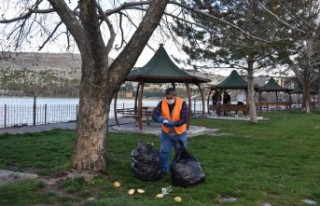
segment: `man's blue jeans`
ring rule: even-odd
[[[163,131],[161,131],[160,140],[160,162],[161,172],[163,173],[167,173],[169,170],[169,165],[170,161],[171,151],[172,145],[175,149],[176,150],[177,148],[177,144],[178,144],[177,140],[181,140],[186,148],[187,146],[187,137],[186,132],[183,133],[179,135],[169,135]]]

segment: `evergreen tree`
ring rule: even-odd
[[[292,16],[297,16],[295,11],[300,11],[301,15],[305,10],[305,6],[295,2],[281,2],[273,0],[255,1],[248,1],[226,0],[219,1],[203,0],[194,0],[191,5],[195,10],[202,12],[187,12],[192,18],[192,23],[187,23],[177,20],[173,28],[177,35],[187,40],[183,46],[183,50],[190,55],[190,60],[206,62],[193,67],[220,68],[233,68],[247,70],[248,88],[248,98],[250,113],[250,118],[252,122],[257,122],[255,108],[253,84],[253,78],[254,72],[261,69],[266,70],[275,68],[279,65],[290,62],[290,57],[298,52],[296,45],[296,40],[304,37],[305,25]],[[202,27],[196,27],[194,23],[202,25]],[[293,5],[296,10],[291,10]],[[214,21],[212,16],[217,17]]]

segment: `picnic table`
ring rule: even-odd
[[[138,108],[126,108],[118,109],[116,110],[117,114],[121,114],[124,117],[134,118],[136,122],[140,129],[141,127],[142,129],[142,119],[146,120],[148,125],[149,123],[150,125],[150,121],[152,117],[154,107],[144,106],[143,105],[141,112],[141,114],[139,114]],[[140,117],[142,118],[139,118]]]

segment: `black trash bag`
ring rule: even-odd
[[[171,163],[170,167],[171,171],[171,183],[175,186],[186,187],[195,185],[205,181],[205,175],[203,169],[202,169],[199,161],[194,157],[190,154],[184,146],[182,141],[178,140],[178,148],[174,159]]]
[[[133,176],[141,180],[146,181],[152,181],[157,180],[161,178],[160,165],[160,155],[158,150],[155,150],[151,144],[146,144],[145,142],[141,141],[140,141],[137,146],[131,153],[131,161],[132,159],[131,169]]]

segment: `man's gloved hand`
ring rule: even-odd
[[[166,119],[162,116],[160,116],[157,118],[157,122],[162,123],[164,123],[162,122]]]
[[[168,122],[164,122],[164,126],[168,127],[172,127],[176,125],[175,124],[173,121],[166,121]]]

